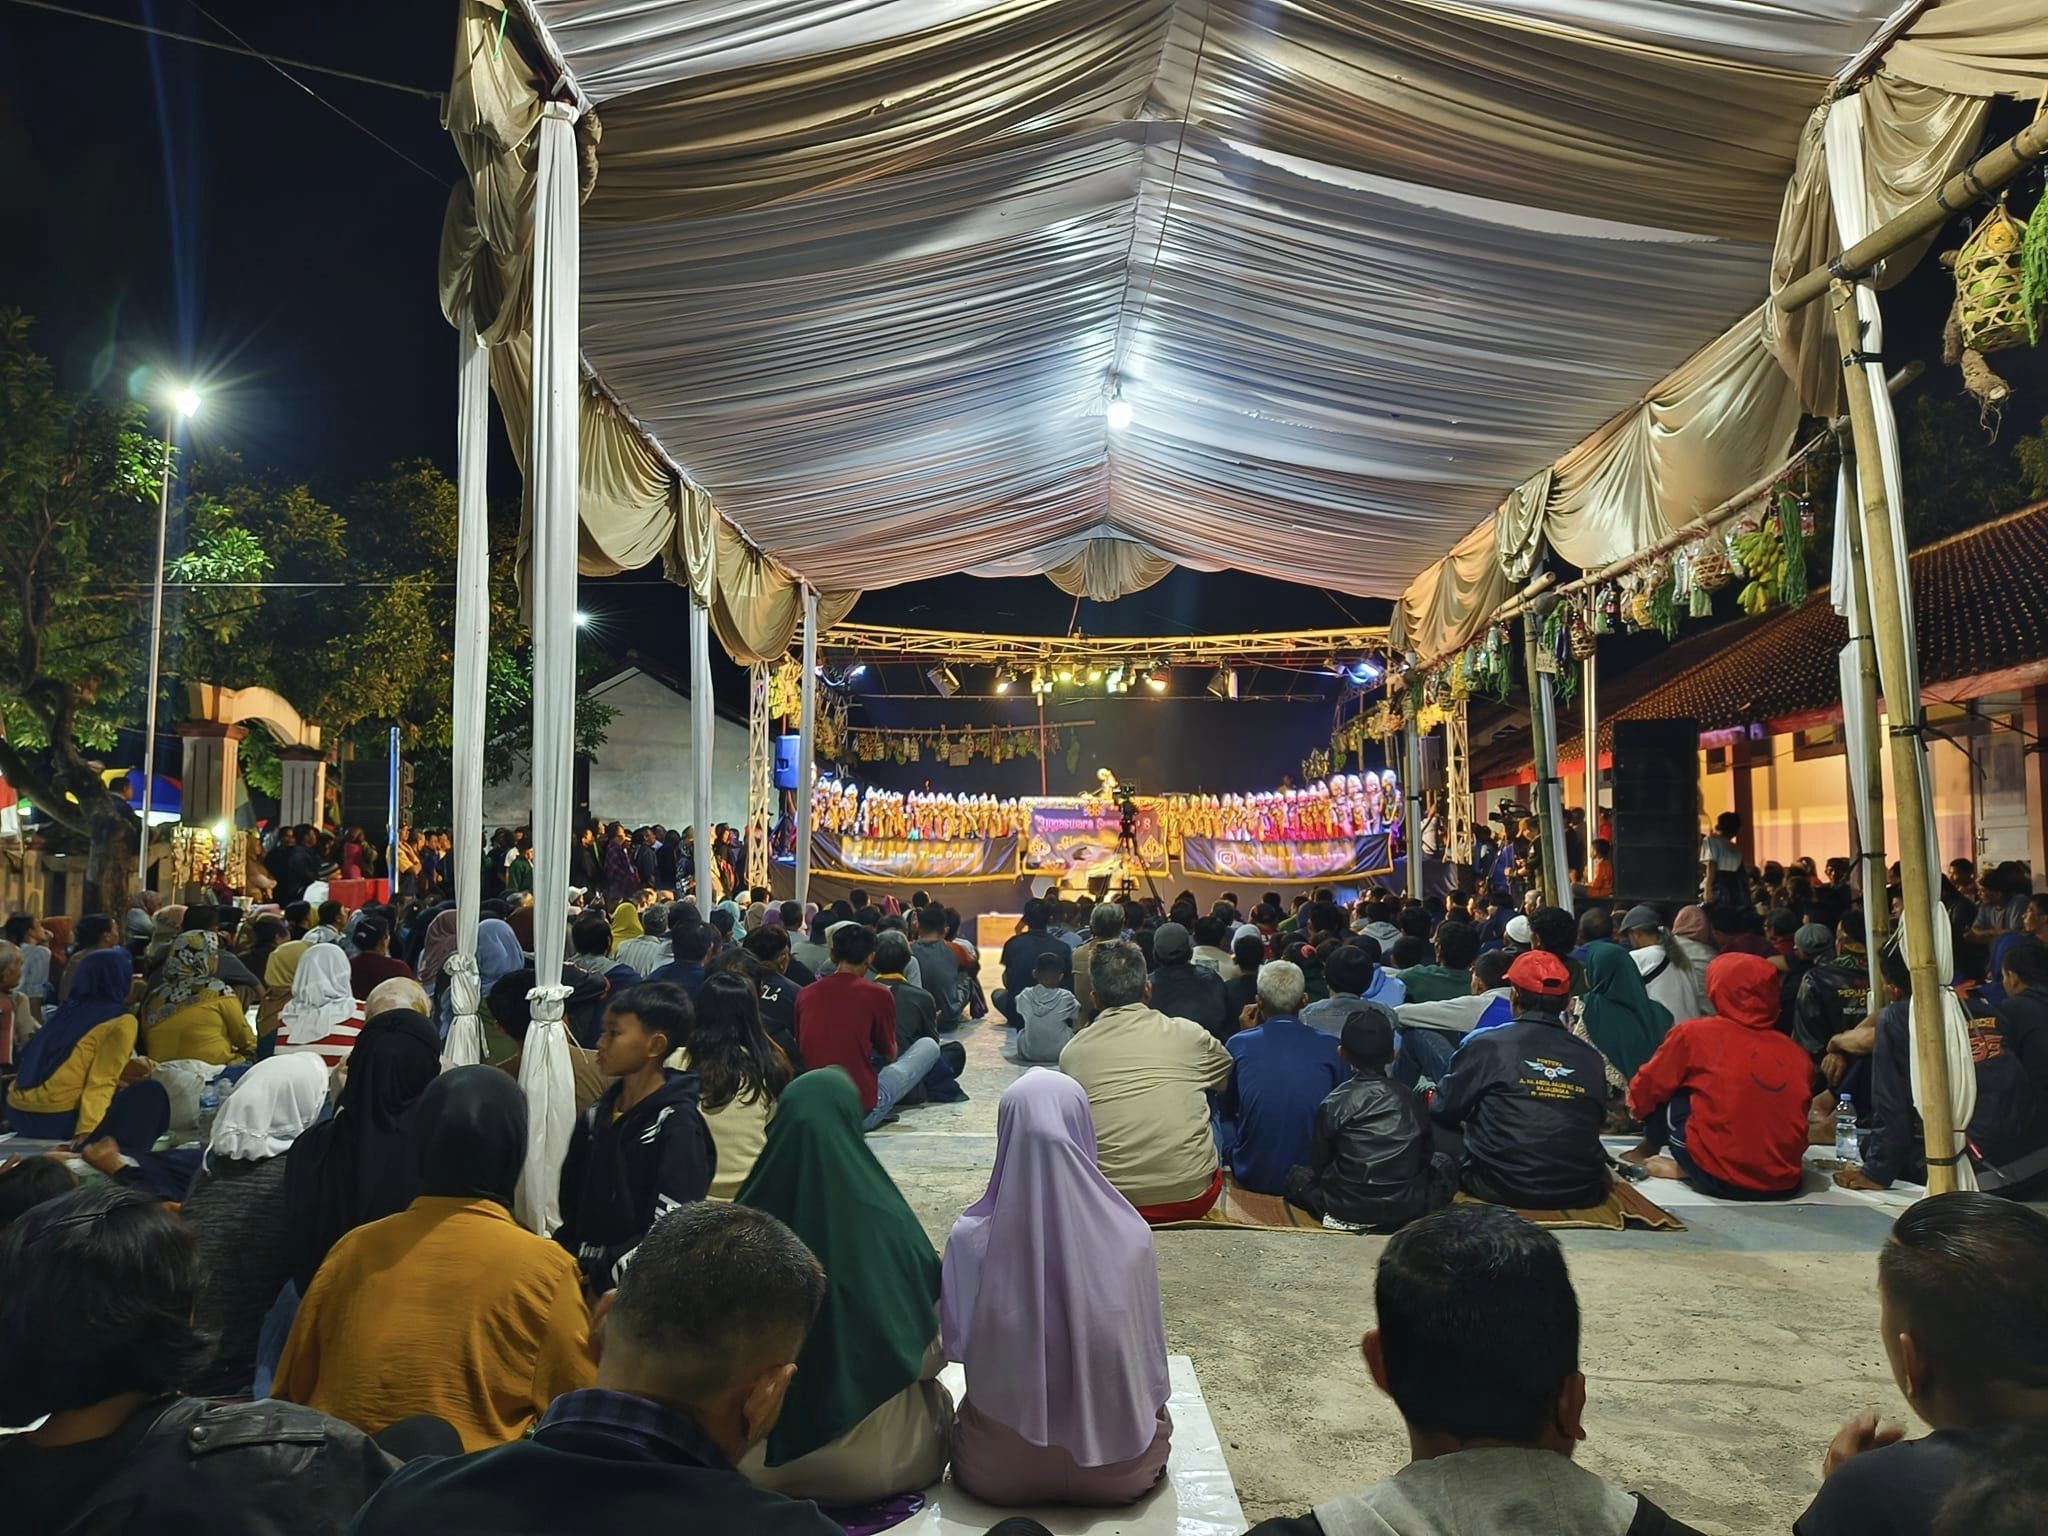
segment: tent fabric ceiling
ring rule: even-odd
[[[532,8],[603,121],[597,179],[583,211],[583,341],[590,366],[750,539],[816,586],[844,591],[972,570],[1011,572],[1073,564],[1095,536],[1134,544],[1149,560],[1249,570],[1369,596],[1395,596],[1519,485],[1643,396],[1756,305],[1801,131],[1833,72],[1880,32],[1898,0],[1186,0],[1054,0],[998,5],[933,0],[537,0]],[[1135,416],[1119,433],[1103,417],[1113,379]]]

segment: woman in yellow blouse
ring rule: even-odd
[[[241,1003],[231,988],[217,976],[219,940],[217,933],[195,931],[181,934],[170,948],[159,981],[146,1000],[144,1035],[147,1053],[156,1061],[190,1060],[222,1066],[254,1054],[256,1040]]]

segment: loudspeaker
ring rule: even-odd
[[[798,789],[800,784],[801,738],[797,733],[777,736],[774,747],[773,784],[777,790],[792,791]]]
[[[1698,727],[1694,720],[1650,721],[1616,719],[1613,732],[1612,833],[1616,906],[1648,902],[1674,907],[1698,901],[1700,845]]]

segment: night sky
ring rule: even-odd
[[[38,315],[40,343],[68,385],[116,391],[176,372],[209,381],[198,446],[222,446],[332,494],[396,461],[425,455],[453,472],[453,339],[435,300],[436,247],[448,186],[460,172],[433,100],[323,76],[303,77],[324,99],[390,143],[389,149],[263,63],[0,2],[0,56],[10,61],[10,89],[0,100],[0,194],[12,216],[0,253],[0,302]],[[1384,622],[1386,605],[1247,577],[1183,572],[1117,605],[1076,604],[1040,578],[992,582],[966,576],[875,592],[861,600],[856,619],[952,628],[1166,634]],[[452,7],[437,0],[362,0],[330,7],[212,0],[207,10],[258,48],[436,92],[446,86],[453,43]],[[617,652],[637,647],[682,670],[686,651],[670,592],[653,571],[585,588],[595,638]],[[105,12],[222,40],[228,35],[190,0],[96,0]],[[1911,304],[1904,329],[1925,347],[1938,331],[1939,307]],[[494,461],[494,493],[516,495],[516,474],[502,446]],[[739,705],[738,674],[720,659],[721,695]]]

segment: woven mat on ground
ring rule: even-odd
[[[1208,1213],[1196,1220],[1163,1224],[1158,1230],[1169,1230],[1211,1227],[1252,1228],[1267,1230],[1286,1230],[1321,1233],[1329,1230],[1307,1212],[1289,1205],[1284,1197],[1254,1193],[1238,1187],[1226,1176],[1222,1194]]]
[[[1536,1225],[1556,1229],[1590,1229],[1619,1231],[1631,1226],[1660,1231],[1686,1231],[1685,1223],[1632,1185],[1613,1178],[1607,1199],[1599,1206],[1568,1210],[1518,1210],[1517,1214]],[[1481,1203],[1460,1192],[1454,1203]]]

